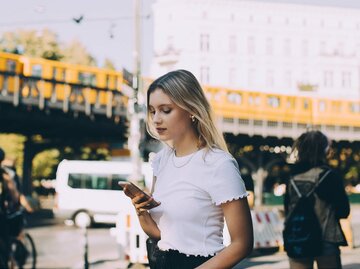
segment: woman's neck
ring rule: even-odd
[[[174,142],[173,143],[173,147],[176,153],[176,156],[179,157],[188,155],[195,152],[199,150],[199,144],[196,138],[197,137],[188,137],[188,139],[185,138],[180,141]]]

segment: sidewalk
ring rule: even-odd
[[[257,269],[288,269],[289,267],[287,256],[284,252],[278,252],[271,255],[261,256],[249,258],[243,261],[237,265],[234,269],[246,268]],[[343,248],[342,251],[342,259],[343,269],[356,269],[360,268],[360,248],[350,249],[352,248]],[[111,261],[99,262],[91,263],[90,266],[91,268],[104,269],[126,269],[128,264],[124,261],[116,260]],[[148,268],[144,266],[136,264],[131,267],[133,269],[141,269]],[[73,267],[76,268],[84,268],[80,264],[79,267]]]

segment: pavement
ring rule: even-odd
[[[280,251],[273,254],[269,255],[258,256],[250,257],[246,259],[233,268],[234,269],[246,268],[257,269],[289,269],[288,259],[285,252]],[[342,249],[342,261],[343,269],[360,269],[360,248],[354,248],[346,247]],[[123,269],[128,268],[135,269],[139,269],[150,268],[140,264],[135,264],[129,267],[127,262],[119,260],[111,260],[113,261],[94,262],[90,264],[90,268],[95,269]],[[73,269],[84,268],[81,264]],[[315,269],[317,268],[315,265]]]
[[[285,269],[289,268],[288,259],[285,252],[280,251],[266,255],[255,253],[237,265],[233,269],[247,268],[256,269]],[[112,256],[112,259],[90,260],[89,268],[94,269],[126,269],[124,268],[140,269],[149,268],[141,264],[135,264],[128,267],[129,264],[125,261]],[[51,210],[46,210],[42,209],[32,214],[27,217],[28,224],[27,225],[28,228],[45,226],[58,224],[58,220],[55,219]],[[342,259],[343,269],[360,269],[360,247],[355,248],[347,247],[341,248],[342,254]],[[71,269],[84,268],[84,264],[82,262],[71,267]],[[352,217],[357,220],[358,215]]]

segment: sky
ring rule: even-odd
[[[61,42],[67,43],[74,39],[81,41],[92,55],[97,59],[100,66],[106,58],[111,59],[119,70],[125,68],[129,70],[133,70],[134,60],[134,9],[133,0],[10,0],[0,0],[0,36],[3,32],[12,31],[19,29],[34,29],[41,30],[47,27],[57,33]],[[152,26],[151,5],[155,0],[140,0],[142,4],[142,24],[142,49],[141,53],[142,65],[142,71],[145,76],[149,71],[150,63],[152,52]],[[254,1],[292,3],[309,4],[314,5],[337,6],[349,8],[360,8],[360,0],[252,0]],[[83,15],[83,19],[78,25],[73,19],[78,18]]]

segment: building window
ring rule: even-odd
[[[229,71],[229,85],[231,86],[236,83],[236,68],[230,68]]]
[[[321,20],[320,24],[321,28],[324,28],[325,25],[324,20]]]
[[[274,85],[274,72],[272,71],[267,71],[266,78],[266,86],[271,87],[275,86]]]
[[[302,43],[302,55],[304,56],[308,56],[308,42],[307,40],[303,40]]]
[[[248,49],[248,54],[253,55],[255,54],[255,41],[254,37],[250,36],[250,38],[249,36],[247,41]]]
[[[351,73],[349,72],[342,72],[342,87],[345,88],[351,88]]]
[[[339,44],[338,42],[337,51],[338,55],[343,55],[344,51],[344,45],[341,41]]]
[[[209,34],[201,34],[200,37],[200,50],[203,52],[208,52],[210,48],[209,40],[210,42]]]
[[[237,36],[233,35],[229,37],[229,52],[232,53],[236,53],[237,49],[237,42],[236,37]]]
[[[269,55],[273,55],[273,42],[272,38],[267,38],[266,41],[266,54]]]
[[[254,86],[255,72],[255,70],[253,69],[249,69],[248,72],[248,84],[250,87]]]
[[[200,79],[201,83],[205,84],[209,84],[210,78],[210,70],[208,66],[202,66],[200,69]]]
[[[322,54],[326,54],[327,48],[326,42],[325,41],[321,41],[320,44],[319,53]]]
[[[292,76],[291,71],[286,71],[284,75],[284,81],[285,87],[286,87],[290,88],[292,85],[291,86],[292,82]]]
[[[291,43],[290,39],[285,39],[284,42],[284,55],[286,56],[290,56],[291,54]]]
[[[331,71],[325,71],[324,74],[324,86],[327,87],[333,87],[333,72]]]

